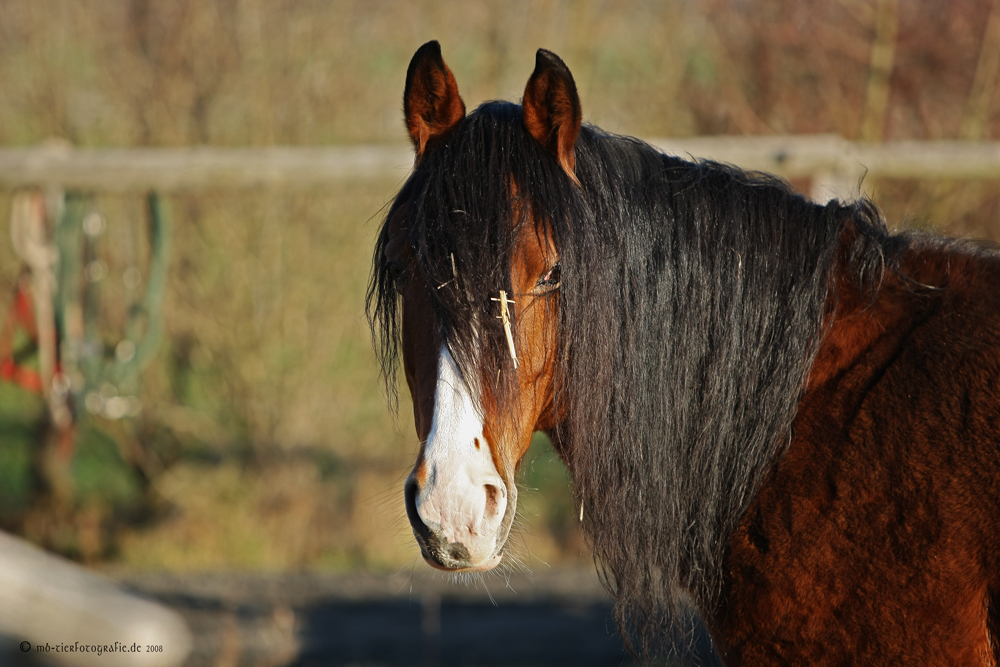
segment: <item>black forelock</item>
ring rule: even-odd
[[[390,268],[383,257],[390,235],[388,222],[400,207],[405,208],[405,234],[415,261],[411,277],[423,281],[433,306],[438,328],[464,376],[476,382],[482,381],[480,369],[513,369],[496,301],[501,289],[514,299],[510,282],[512,251],[522,225],[532,223],[538,225],[540,233],[554,221],[575,218],[586,210],[580,193],[558,164],[521,126],[521,106],[504,102],[489,102],[462,120],[444,141],[423,158],[391,206],[376,246],[367,306],[384,378],[392,396],[398,355],[399,311]],[[493,387],[491,395],[512,399],[516,386],[514,373],[502,372],[499,377],[489,374]],[[559,234],[553,236],[558,247]]]
[[[406,233],[433,304],[438,325],[465,375],[509,368],[506,344],[493,298],[501,288],[510,292],[511,253],[518,225],[531,218],[553,236],[561,264],[556,401],[567,417],[553,432],[565,455],[601,572],[616,598],[616,614],[627,644],[641,653],[657,652],[674,636],[688,594],[705,611],[716,605],[726,543],[770,468],[789,442],[792,421],[819,340],[840,233],[850,219],[860,235],[851,252],[855,273],[874,285],[892,261],[887,227],[871,203],[817,205],[796,194],[780,179],[709,162],[692,162],[664,155],[642,142],[584,126],[576,145],[577,186],[521,125],[520,106],[495,102],[483,105],[458,125],[448,140],[423,159],[394,204],[407,207]],[[376,248],[368,305],[382,365],[391,389],[398,340],[397,301],[383,256],[388,234],[384,228]],[[498,392],[509,397],[511,373],[503,371]],[[515,215],[527,203],[532,216]]]

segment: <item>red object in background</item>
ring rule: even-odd
[[[32,342],[38,344],[38,334],[31,293],[28,280],[22,278],[16,287],[13,301],[0,336],[0,379],[13,382],[34,393],[43,394],[42,379],[38,370],[18,363],[15,357],[13,347],[15,333],[19,327],[26,333]]]

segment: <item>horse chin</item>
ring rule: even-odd
[[[469,566],[452,567],[439,563],[425,554],[422,555],[425,561],[432,567],[439,570],[452,573],[467,573],[484,572],[492,569],[498,565],[502,560],[503,556],[502,552],[490,558],[481,564]]]

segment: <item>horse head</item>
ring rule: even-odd
[[[429,42],[417,51],[408,68],[404,98],[405,123],[415,149],[415,170],[391,206],[376,249],[375,276],[368,299],[383,327],[383,364],[392,365],[398,340],[421,446],[416,464],[405,485],[405,508],[424,559],[434,567],[449,571],[483,571],[498,565],[516,512],[517,492],[514,475],[535,431],[551,429],[558,419],[554,403],[555,364],[561,270],[558,249],[548,220],[526,195],[515,175],[486,165],[472,170],[466,162],[471,154],[490,161],[489,152],[504,152],[501,143],[486,147],[466,113],[453,75],[443,60],[438,42]],[[521,114],[518,130],[537,150],[568,188],[576,187],[574,147],[581,125],[580,106],[572,76],[558,56],[539,49],[535,70],[528,82],[521,107],[492,102],[471,114]],[[500,197],[480,196],[479,189]]]

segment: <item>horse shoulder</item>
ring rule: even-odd
[[[992,635],[998,623],[995,602],[1000,586],[1000,385],[1000,258],[939,249],[915,252],[902,267],[910,279],[930,285],[947,276],[943,289],[915,289],[912,282],[887,278],[875,303],[847,295],[820,348],[815,370],[796,417],[791,444],[740,523],[728,550],[725,595],[714,627],[731,664],[997,664]]]

